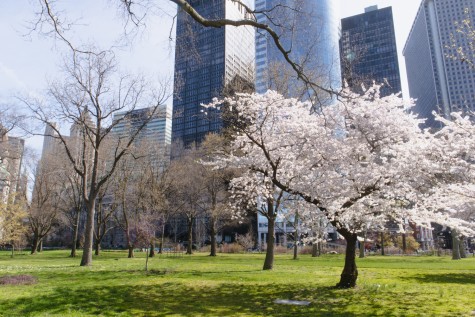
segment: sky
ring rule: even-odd
[[[173,79],[174,41],[169,39],[170,33],[174,38],[173,18],[175,7],[168,0],[156,0],[157,5],[146,21],[146,28],[139,35],[132,39],[132,44],[123,40],[123,18],[114,4],[118,0],[59,0],[61,10],[67,13],[75,21],[74,32],[68,34],[75,42],[96,43],[102,48],[115,47],[123,71],[143,73],[153,79],[164,80]],[[16,103],[14,96],[21,95],[43,96],[48,82],[61,77],[58,70],[65,53],[64,44],[36,32],[30,32],[38,9],[37,0],[0,0],[0,38],[3,44],[0,53],[0,103]],[[406,73],[402,51],[421,0],[330,0],[339,2],[340,19],[365,12],[364,8],[375,5],[381,8],[392,6],[393,11],[400,70],[402,81],[403,95],[408,96]],[[41,150],[42,141],[40,137],[27,138],[27,145],[38,151]]]

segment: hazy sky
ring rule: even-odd
[[[0,37],[3,44],[0,53],[0,103],[12,100],[14,94],[42,94],[48,82],[58,76],[58,69],[64,53],[63,44],[34,32],[28,35],[28,24],[35,20],[35,11],[37,5],[35,0],[0,0]],[[146,31],[130,45],[119,50],[118,56],[124,71],[140,71],[150,76],[162,78],[173,78],[174,42],[169,40],[174,8],[168,0],[157,0],[158,8],[148,21]],[[103,49],[118,43],[117,39],[122,34],[121,17],[113,4],[117,0],[61,0],[62,7],[78,24],[75,28],[74,38],[85,43],[98,43]],[[420,0],[331,0],[340,2],[340,18],[363,13],[365,7],[376,5],[380,8],[392,6],[396,33],[403,92],[407,96],[407,84],[405,67],[402,51],[420,3]],[[27,142],[36,149],[41,148],[41,139],[33,138]]]

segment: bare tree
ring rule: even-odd
[[[187,254],[192,254],[193,238],[193,227],[198,217],[203,217],[206,203],[205,198],[206,188],[203,183],[202,166],[198,161],[196,155],[196,151],[190,150],[185,150],[181,157],[172,161],[170,167],[170,175],[173,179],[173,190],[175,198],[171,203],[180,206],[179,214],[186,219],[187,229]]]
[[[50,100],[45,104],[38,101],[23,100],[33,113],[35,118],[49,127],[52,132],[50,136],[56,140],[62,147],[70,163],[81,179],[83,199],[87,211],[84,250],[81,262],[82,266],[91,265],[96,201],[101,189],[113,174],[118,164],[127,152],[137,136],[157,110],[159,105],[165,100],[165,90],[154,91],[143,77],[123,76],[117,76],[117,66],[112,52],[101,52],[96,54],[73,54],[70,62],[65,62],[64,68],[65,78],[50,85],[49,92]],[[134,126],[130,135],[119,137],[114,137],[114,128],[126,120],[126,116],[120,119],[112,121],[114,114],[121,111],[130,111],[143,105],[151,106],[149,113],[140,125]],[[52,124],[55,122],[73,124],[76,132],[77,142],[69,142],[60,125]],[[105,151],[107,142],[113,144]]]
[[[227,26],[233,26],[238,27],[249,26],[268,35],[285,61],[294,72],[296,78],[303,82],[307,91],[314,91],[314,96],[321,96],[321,91],[332,97],[339,92],[323,84],[307,71],[310,67],[307,59],[311,56],[292,56],[293,45],[286,45],[285,33],[281,32],[282,25],[280,20],[273,18],[273,11],[286,11],[297,19],[303,15],[307,15],[311,13],[299,10],[306,10],[305,6],[301,8],[292,6],[280,5],[268,10],[258,11],[252,9],[242,0],[227,0],[239,6],[246,12],[243,18],[233,19],[225,17],[206,17],[202,15],[189,4],[187,0],[167,0],[177,5],[179,9],[189,15],[192,19],[203,27],[220,28]],[[68,32],[75,23],[56,8],[56,2],[49,0],[38,0],[37,18],[32,24],[32,29],[51,36],[65,43],[68,48],[77,53],[90,53],[88,49],[75,45],[68,36]],[[159,7],[158,0],[114,0],[125,19],[125,33],[137,34],[137,30],[146,25],[146,20]],[[259,22],[256,15],[264,14],[269,22]],[[305,4],[305,0],[300,2]]]
[[[63,185],[64,171],[55,164],[55,158],[47,155],[42,157],[41,161],[37,165],[31,203],[28,209],[28,223],[32,237],[31,254],[36,254],[40,245],[45,237],[51,232],[58,223],[59,218]]]

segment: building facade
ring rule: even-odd
[[[397,94],[401,92],[401,84],[392,9],[391,7],[380,9],[376,6],[365,8],[365,13],[345,18],[341,20],[341,28],[340,51],[341,60],[342,80],[346,82],[349,87],[356,91],[361,90],[361,85],[368,87],[374,82],[383,85],[381,89],[381,95],[386,96],[392,94]]]
[[[220,96],[225,86],[237,76],[252,83],[254,79],[254,29],[250,27],[239,27],[227,26],[220,28],[206,28],[196,22],[187,14],[178,8],[176,36],[175,67],[173,110],[172,140],[181,140],[185,145],[201,142],[207,133],[220,131],[223,124],[218,111],[209,110],[204,112],[201,104],[206,104],[211,102],[213,98]],[[210,19],[217,19],[221,18],[236,19],[250,18],[246,13],[243,6],[230,0],[189,0],[190,5],[203,16]]]
[[[470,69],[469,65],[459,60],[455,60],[449,56],[451,52],[448,48],[452,43],[451,38],[453,34],[457,39],[457,35],[455,22],[460,22],[468,16],[472,19],[475,12],[475,0],[423,0],[420,6],[403,51],[406,64],[410,97],[417,100],[415,110],[421,118],[427,118],[425,126],[435,128],[439,127],[432,114],[433,111],[447,117],[453,111],[475,109],[475,72]],[[464,51],[469,51],[468,41],[461,40],[456,42]],[[469,13],[464,13],[467,8]]]
[[[20,180],[21,178],[21,172],[25,141],[21,138],[8,136],[8,133],[0,133],[0,199],[6,202],[10,194],[16,192],[21,184]]]
[[[339,21],[337,17],[337,1],[331,0],[256,0],[255,6],[257,12],[261,11],[267,14],[256,14],[257,21],[269,25],[276,31],[285,50],[290,51],[289,57],[302,67],[303,72],[313,81],[326,88],[337,89],[341,87],[340,66],[338,43]],[[282,54],[277,48],[272,38],[266,33],[257,31],[256,36],[256,92],[264,93],[269,89],[276,90],[285,95],[293,97],[309,97],[313,94],[297,78],[295,72],[285,60]]]

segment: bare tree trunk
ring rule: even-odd
[[[405,231],[402,235],[402,250],[403,254],[406,254],[407,252],[407,247],[406,236]]]
[[[211,247],[210,256],[216,256],[217,254],[217,240],[216,238],[217,234],[216,225],[216,221],[215,217],[211,216],[210,219],[210,229],[211,243]]]
[[[128,258],[134,258],[134,247],[130,245],[128,247]]]
[[[149,258],[150,257],[154,257],[155,255],[155,238],[153,238],[150,243],[150,249],[148,253]]]
[[[340,282],[336,286],[339,288],[351,288],[356,286],[358,274],[356,263],[356,252],[357,234],[352,233],[345,229],[339,229],[339,233],[344,237],[347,243],[346,249],[344,270],[342,271]]]
[[[41,237],[39,245],[39,250],[37,251],[41,253],[42,251],[43,253],[43,245],[44,237],[45,236]]]
[[[100,255],[101,247],[101,241],[98,239],[96,239],[95,242],[95,255],[98,256]]]
[[[39,247],[39,238],[37,234],[35,233],[34,232],[33,239],[31,249],[31,255],[33,255],[37,254],[37,251]]]
[[[162,229],[160,241],[159,246],[159,254],[162,254],[163,252],[164,241],[165,229],[165,223],[162,224]]]
[[[459,239],[458,239],[456,230],[452,230],[452,259],[455,260],[459,260],[461,259],[459,243]]]
[[[91,199],[88,204],[87,213],[84,244],[83,253],[81,261],[80,266],[88,266],[92,265],[92,259],[93,237],[94,224],[95,206],[95,199]]]
[[[192,241],[193,227],[193,222],[194,218],[193,217],[189,217],[188,220],[188,229],[187,238],[188,242],[186,254],[192,255],[192,245],[193,239]]]
[[[148,257],[149,252],[148,251],[150,250],[146,250],[146,258],[145,271],[148,272],[148,265],[149,255]]]
[[[381,232],[381,255],[383,256],[385,255],[384,244],[384,232]]]
[[[273,267],[274,260],[275,238],[275,217],[271,216],[272,217],[268,217],[268,225],[267,242],[266,240],[267,245],[266,254],[264,263],[263,270],[271,270]]]
[[[80,216],[80,212],[81,211],[77,210],[73,232],[73,238],[71,252],[70,257],[76,257],[76,250],[78,241],[79,229]]]

